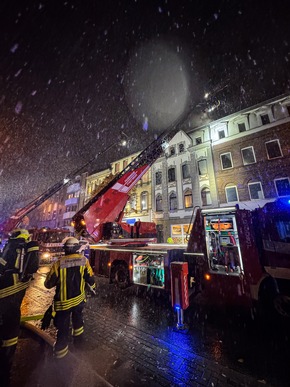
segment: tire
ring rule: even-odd
[[[259,298],[262,314],[267,317],[280,318],[290,318],[290,297],[279,293],[275,287],[274,283],[271,281],[265,281],[261,289]]]
[[[119,266],[118,264],[114,270],[113,279],[113,280],[120,289],[124,289],[128,287],[129,285],[129,273],[128,269],[125,265],[121,264],[119,264]]]
[[[281,316],[283,317],[290,318],[290,297],[281,294],[277,294],[273,299],[273,305],[276,313]]]

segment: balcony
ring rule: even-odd
[[[73,205],[77,205],[78,203],[79,198],[77,197],[72,197],[74,198],[70,198],[65,201],[65,206]]]
[[[63,220],[69,219],[73,219],[71,218],[75,215],[76,211],[70,211],[63,214]]]

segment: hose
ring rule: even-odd
[[[29,330],[38,336],[42,339],[49,345],[50,345],[52,348],[54,344],[56,340],[42,330],[24,320],[26,318],[30,318],[30,320],[37,320],[40,315],[35,315],[37,316],[28,316],[21,319],[21,326]],[[113,386],[97,373],[97,372],[93,371],[94,374],[100,386],[113,387]],[[72,352],[71,355],[75,357],[77,363],[78,359]],[[44,316],[42,315],[41,319]]]
[[[35,334],[41,338],[48,344],[52,347],[54,345],[55,339],[50,336],[50,335],[46,333],[42,330],[31,324],[27,322],[22,320],[21,322],[21,326],[31,331]],[[32,317],[31,315],[30,317]]]

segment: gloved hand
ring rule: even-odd
[[[46,311],[41,321],[41,329],[44,330],[48,328],[50,326],[51,320],[54,316],[55,313],[53,311],[52,304]]]
[[[96,289],[91,286],[90,284],[86,283],[88,289],[90,294],[90,296],[94,297],[95,295],[96,297]]]

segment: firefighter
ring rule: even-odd
[[[25,294],[33,275],[37,270],[39,266],[39,247],[37,241],[30,241],[30,233],[25,229],[15,229],[12,232],[3,250],[3,253],[0,259],[0,378],[2,386],[9,386],[10,372],[19,334],[21,311],[21,304]]]
[[[55,314],[54,319],[54,324],[57,329],[57,335],[56,342],[54,346],[54,355],[56,359],[63,359],[68,353],[68,346],[70,331],[70,319],[72,319],[72,333],[75,347],[79,346],[82,342],[84,330],[83,315],[83,309],[85,305],[86,299],[85,285],[87,284],[90,290],[95,294],[95,283],[92,269],[87,258],[78,252],[81,246],[78,239],[74,237],[68,237],[64,243],[64,249],[65,255],[59,258],[52,266],[46,278],[44,285],[49,289],[55,286],[56,290],[54,298],[53,309]]]

